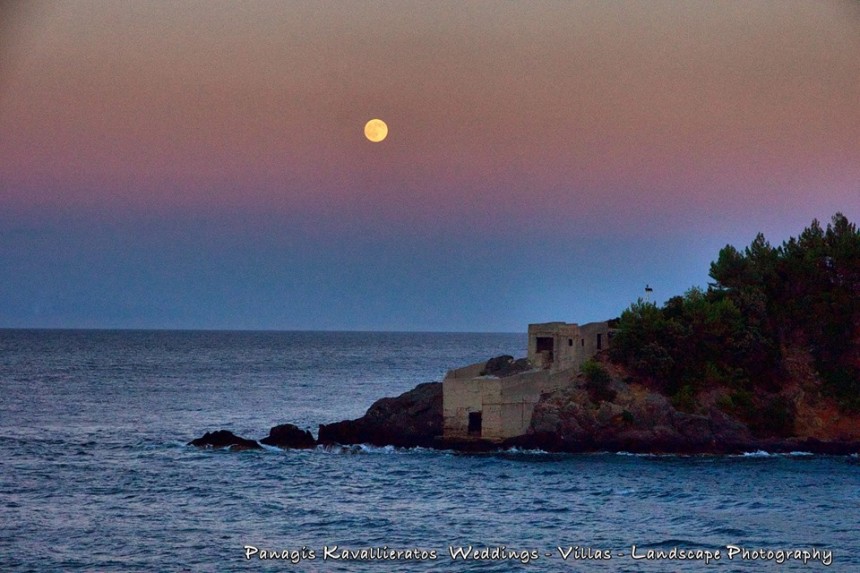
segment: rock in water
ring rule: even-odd
[[[395,398],[384,398],[373,403],[364,416],[356,420],[348,420],[319,427],[319,444],[368,444],[380,446],[391,445],[399,447],[429,447],[433,445],[434,437],[442,435],[442,384],[437,382],[423,383],[411,390]]]
[[[283,424],[271,428],[268,436],[259,441],[263,444],[290,449],[307,449],[314,448],[317,444],[312,434],[308,431],[302,430],[292,424]]]
[[[207,432],[200,438],[191,441],[188,445],[207,448],[228,448],[231,450],[240,450],[261,449],[260,444],[256,441],[240,437],[227,430],[221,430],[213,432]]]

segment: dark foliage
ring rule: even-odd
[[[637,374],[660,384],[679,406],[690,406],[692,397],[703,388],[718,384],[763,396],[778,392],[784,380],[780,348],[788,344],[808,348],[828,391],[847,409],[860,409],[860,231],[839,212],[825,230],[816,220],[797,237],[773,248],[760,233],[743,252],[729,245],[722,249],[709,269],[713,281],[706,290],[695,288],[666,302],[662,308],[640,300],[621,314],[611,350],[612,359],[633,369]],[[757,407],[750,403],[748,417],[770,414],[771,426],[762,431],[779,435],[793,425],[793,413],[779,405],[759,399]]]
[[[616,392],[610,388],[610,384],[611,378],[607,371],[597,362],[593,360],[589,360],[582,364],[581,371],[586,379],[586,389],[592,402],[597,403],[601,401],[612,402],[616,397]]]

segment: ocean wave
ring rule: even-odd
[[[338,455],[355,455],[374,454],[391,455],[395,454],[402,455],[415,454],[428,455],[454,455],[477,456],[508,456],[517,457],[553,455],[553,453],[540,449],[530,449],[514,447],[480,452],[471,452],[448,449],[438,449],[417,446],[413,447],[379,446],[367,444],[357,444],[347,445],[334,444],[330,445],[318,445],[314,451]]]
[[[382,446],[378,446],[367,444],[362,444],[344,445],[335,444],[331,445],[318,445],[315,449],[315,451],[328,454],[343,455],[366,455],[368,454],[375,455],[431,454],[452,453],[447,450],[438,450],[418,446],[414,447],[397,447],[390,445]]]
[[[552,453],[541,449],[530,449],[514,447],[509,448],[497,450],[496,453],[500,453],[516,455],[547,455]]]
[[[803,451],[779,452],[770,452],[763,450],[755,450],[757,451],[745,452],[739,455],[731,456],[730,457],[758,458],[775,457],[805,457],[814,456],[815,454],[811,452]]]
[[[271,453],[282,453],[288,450],[275,446],[272,446],[267,444],[260,443],[261,447],[262,447],[263,451]]]
[[[754,451],[741,453],[740,456],[731,456],[734,457],[758,458],[761,457],[771,457],[773,454],[763,450],[758,450]]]

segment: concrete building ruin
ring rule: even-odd
[[[528,328],[528,359],[536,368],[549,369],[554,371],[565,370],[572,368],[578,369],[584,362],[608,346],[609,337],[612,333],[607,322],[596,322],[582,325],[559,322],[530,324]]]
[[[612,331],[607,321],[582,325],[554,322],[528,325],[528,359],[530,370],[499,376],[485,373],[486,362],[482,362],[449,371],[443,381],[443,437],[447,439],[476,439],[499,441],[525,434],[530,424],[533,411],[542,394],[548,393],[566,386],[584,362],[608,346]]]

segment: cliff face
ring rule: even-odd
[[[528,434],[536,440],[535,444],[566,451],[617,450],[636,452],[684,452],[729,451],[753,440],[749,427],[714,407],[706,407],[695,413],[682,412],[675,408],[666,397],[637,383],[630,384],[620,381],[618,374],[610,376],[608,388],[611,399],[595,399],[583,375],[574,378],[570,387],[545,395],[536,406]]]
[[[722,453],[764,449],[775,451],[805,450],[835,453],[856,452],[860,446],[860,415],[841,412],[833,399],[822,396],[820,382],[811,376],[803,353],[794,352],[796,370],[787,385],[776,395],[754,396],[752,400],[764,403],[778,403],[790,416],[787,422],[745,417],[743,405],[732,402],[733,390],[722,387],[713,387],[677,405],[655,389],[633,378],[622,367],[604,363],[600,365],[608,375],[608,381],[598,396],[585,375],[572,376],[570,386],[543,396],[535,409],[528,434],[514,441],[521,445],[566,451],[606,451],[697,453]],[[760,407],[750,411],[761,412]]]
[[[827,395],[824,384],[814,367],[814,360],[810,353],[796,346],[787,346],[782,349],[783,367],[787,377],[787,384],[781,392],[793,407],[794,413],[794,435],[799,438],[826,441],[860,441],[860,412],[850,412],[840,407],[834,398]]]

